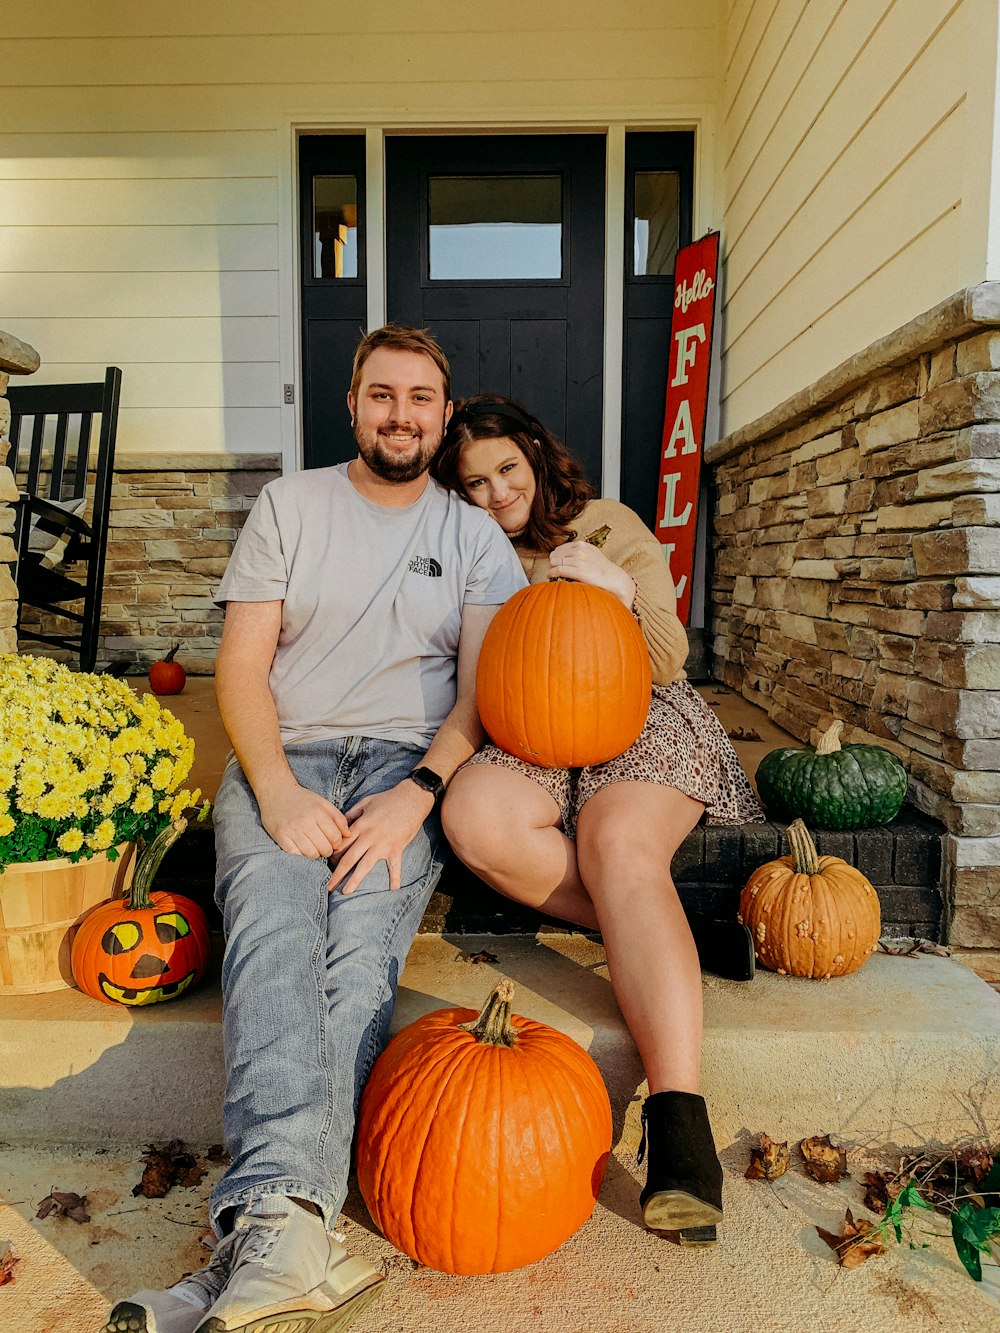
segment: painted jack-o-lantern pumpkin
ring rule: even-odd
[[[209,929],[203,909],[189,898],[162,891],[150,893],[149,886],[167,849],[187,826],[181,819],[163,829],[139,858],[129,896],[98,905],[85,917],[74,939],[71,962],[75,982],[87,995],[107,1002],[136,1007],[177,998],[203,975],[210,956]]]

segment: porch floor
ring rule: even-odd
[[[556,1026],[589,1049],[607,1084],[613,1112],[613,1153],[592,1219],[556,1253],[524,1270],[492,1277],[452,1278],[414,1266],[375,1231],[354,1185],[340,1222],[353,1249],[389,1269],[388,1293],[354,1325],[358,1333],[458,1333],[488,1326],[535,1333],[772,1333],[895,1333],[901,1322],[914,1333],[977,1333],[1000,1322],[1000,1270],[984,1262],[984,1282],[971,1283],[956,1259],[942,1219],[928,1219],[915,1239],[929,1249],[896,1247],[853,1273],[840,1272],[814,1226],[839,1232],[846,1208],[864,1217],[862,1173],[876,1162],[896,1168],[897,1151],[965,1141],[995,1142],[1000,1119],[1000,998],[963,966],[945,958],[873,956],[856,975],[820,984],[760,972],[749,986],[706,977],[703,1081],[724,1166],[726,1218],[718,1250],[688,1252],[643,1230],[638,1212],[641,1069],[616,1007],[600,945],[580,936],[419,936],[402,975],[394,1029],[443,1005],[478,1006],[501,974],[515,981],[515,1011]],[[2,1291],[3,1327],[46,1333],[53,1328],[98,1329],[110,1303],[140,1286],[166,1285],[205,1260],[198,1243],[208,1190],[222,1169],[216,1160],[198,1187],[173,1189],[163,1200],[133,1198],[145,1145],[181,1138],[197,1152],[219,1141],[223,1075],[218,984],[202,985],[180,1002],[137,1011],[101,1004],[70,990],[40,996],[0,998],[0,1019],[7,1055],[0,1071],[0,1115],[9,1147],[0,1163],[0,1230],[21,1260],[16,1283]],[[800,1137],[830,1133],[848,1149],[851,1177],[827,1186],[806,1178],[794,1148]],[[793,1147],[793,1165],[773,1186],[744,1179],[751,1144],[762,1130]],[[87,1195],[90,1224],[34,1216],[37,1205],[53,1188]]]

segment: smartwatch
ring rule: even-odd
[[[439,805],[444,794],[445,784],[442,778],[430,768],[421,765],[408,774],[408,778],[424,790],[432,794],[434,798],[435,806]]]

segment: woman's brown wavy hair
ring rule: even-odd
[[[468,499],[459,476],[459,463],[463,446],[485,439],[509,438],[521,449],[533,471],[536,482],[536,491],[527,525],[516,541],[529,549],[547,553],[577,535],[570,525],[594,494],[594,488],[586,477],[581,466],[566,447],[516,401],[499,395],[478,395],[458,402],[431,469],[432,474],[442,485],[463,495]]]

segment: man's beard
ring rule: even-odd
[[[371,472],[386,481],[403,483],[415,480],[427,471],[443,437],[444,423],[443,418],[441,430],[430,437],[420,435],[414,440],[412,451],[404,454],[385,446],[377,432],[364,432],[355,424],[354,435],[359,451],[365,463]]]

